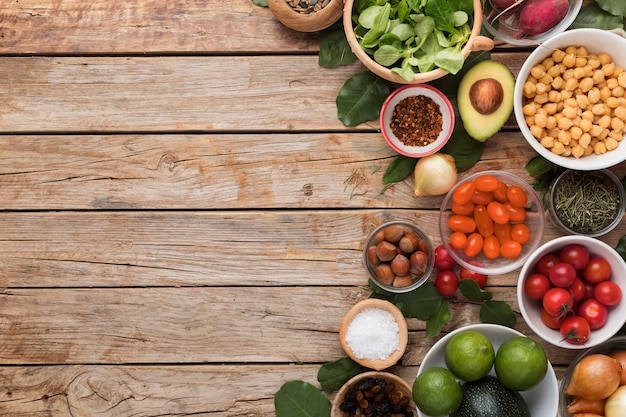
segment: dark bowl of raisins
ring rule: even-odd
[[[365,415],[370,415],[388,417],[395,416],[413,417],[417,416],[417,408],[412,396],[412,388],[406,381],[396,375],[387,372],[375,371],[369,371],[357,375],[344,384],[338,392],[332,404],[331,417],[351,417]]]

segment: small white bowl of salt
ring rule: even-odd
[[[354,305],[348,312],[342,321],[339,333],[340,342],[343,349],[351,359],[365,367],[379,371],[387,368],[397,363],[404,353],[408,342],[408,332],[406,320],[400,310],[393,304],[388,301],[379,299],[366,299]]]

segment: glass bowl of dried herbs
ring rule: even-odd
[[[596,237],[606,234],[615,228],[621,222],[626,206],[626,200],[624,188],[616,175],[608,169],[589,171],[583,171],[568,169],[560,174],[551,185],[548,191],[546,201],[548,216],[555,225],[566,233]]]
[[[441,91],[429,85],[422,84],[404,86],[393,91],[385,101],[380,112],[380,129],[386,141],[396,152],[409,157],[418,158],[430,155],[440,150],[447,142],[451,136],[455,123],[455,114],[450,101]]]

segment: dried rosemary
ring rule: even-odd
[[[589,172],[571,171],[555,184],[552,195],[554,212],[560,221],[568,228],[579,233],[595,233],[609,226],[620,213],[620,195],[616,184],[602,172]]]

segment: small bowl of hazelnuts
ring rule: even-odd
[[[434,247],[429,237],[417,226],[405,221],[390,221],[379,226],[367,237],[364,247],[363,262],[374,284],[386,291],[394,293],[404,293],[414,290],[427,281],[434,267]]]

